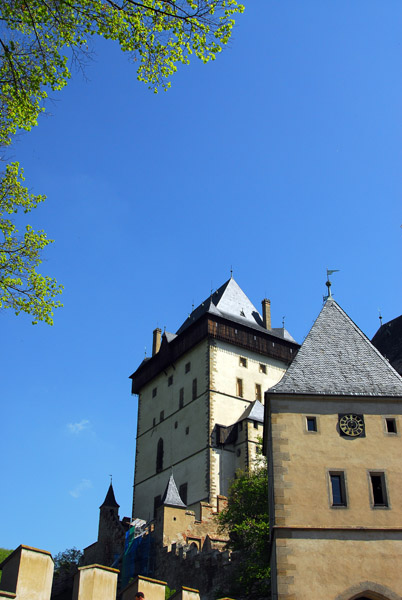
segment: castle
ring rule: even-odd
[[[97,562],[122,568],[121,590],[127,590],[130,578],[139,575],[168,581],[170,587],[198,588],[202,600],[216,597],[213,592],[230,579],[236,569],[236,557],[225,549],[227,538],[217,527],[215,516],[225,505],[228,487],[237,469],[252,466],[259,437],[263,435],[269,470],[270,555],[272,579],[272,600],[314,599],[351,600],[397,600],[402,598],[402,498],[402,378],[332,298],[331,293],[301,348],[284,328],[271,328],[270,300],[262,300],[262,316],[232,278],[193,311],[175,334],[154,330],[152,357],[144,360],[131,377],[133,393],[138,394],[138,421],[133,516],[120,520],[112,485],[100,509],[98,541],[84,550],[84,564]],[[400,342],[392,333],[399,329],[399,319],[383,326],[373,340],[397,362]]]

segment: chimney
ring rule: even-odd
[[[262,313],[263,323],[264,327],[268,330],[271,330],[271,302],[270,300],[266,298],[262,300]]]
[[[160,328],[156,328],[153,332],[153,339],[152,352],[152,356],[159,352],[160,347],[161,343],[161,333],[162,333]]]

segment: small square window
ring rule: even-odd
[[[157,387],[153,388],[152,392],[152,396],[153,398],[156,397],[157,393]]]
[[[179,409],[183,408],[184,404],[184,388],[181,388],[179,394]]]
[[[344,472],[333,472],[329,473],[331,486],[331,495],[332,493],[331,503],[333,507],[347,507],[346,494],[345,479]]]
[[[243,357],[240,357],[239,359],[239,363],[241,367],[247,368],[247,358]]]
[[[163,409],[160,413],[160,421],[163,421],[164,419],[164,413]]]
[[[308,416],[307,418],[306,416],[306,425],[307,431],[312,432],[317,432],[317,421],[316,417],[312,416]]]
[[[237,378],[236,383],[236,395],[240,397],[243,397],[243,380],[239,378]]]
[[[185,373],[186,373],[190,372],[191,368],[191,362],[187,362],[185,365]]]
[[[265,364],[261,364],[260,362],[259,367],[259,372],[265,374],[267,373],[267,368]]]
[[[169,375],[168,382],[168,386],[171,386],[173,383],[173,375],[171,375],[170,377]]]
[[[385,479],[385,475],[382,471],[377,473],[370,473],[370,480],[371,480],[373,507],[388,507],[388,500]]]
[[[261,401],[262,397],[262,391],[261,386],[260,384],[256,384],[255,387],[255,399],[259,401]]]
[[[387,433],[394,434],[398,433],[397,432],[396,418],[387,418],[385,419],[386,425],[386,429]]]

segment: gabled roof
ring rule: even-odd
[[[177,507],[186,508],[186,506],[181,499],[174,479],[173,474],[171,474],[161,502],[162,505],[173,506]]]
[[[279,383],[272,387],[269,392],[280,393],[375,396],[402,396],[402,379],[375,347],[333,299],[329,297],[294,360]]]
[[[193,323],[207,313],[220,316],[241,325],[245,325],[266,333],[268,332],[274,336],[293,342],[296,342],[284,328],[276,328],[268,330],[264,327],[263,321],[258,311],[237,283],[232,277],[213,293],[196,308],[193,311],[177,331],[177,336],[185,330]]]
[[[251,403],[237,421],[240,422],[246,419],[257,421],[263,424],[264,420],[264,406],[257,399]]]
[[[119,507],[118,503],[116,501],[112,484],[110,484],[109,488],[104,501],[100,508],[105,507]]]

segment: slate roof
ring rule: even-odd
[[[273,335],[289,341],[295,342],[291,335],[283,328],[277,328],[268,330],[264,327],[262,318],[258,311],[237,283],[233,277],[227,281],[197,307],[193,311],[180,327],[176,333],[179,335],[202,316],[207,313],[217,315],[223,317],[241,325],[246,325],[253,328]]]
[[[285,393],[331,395],[388,396],[402,396],[402,379],[398,374],[355,324],[333,299],[329,297],[294,360],[279,383],[270,388],[269,393]]]
[[[174,480],[173,474],[171,474],[161,502],[162,505],[173,506],[177,507],[186,508],[186,506],[181,499],[176,484]]]
[[[257,421],[263,424],[264,420],[264,406],[257,399],[251,403],[237,421],[240,422],[246,419]]]
[[[389,361],[398,373],[402,376],[402,315],[382,325],[377,331],[372,339],[372,343]]]
[[[112,484],[110,484],[109,488],[104,501],[100,508],[105,507],[119,507],[118,503],[116,501]]]

